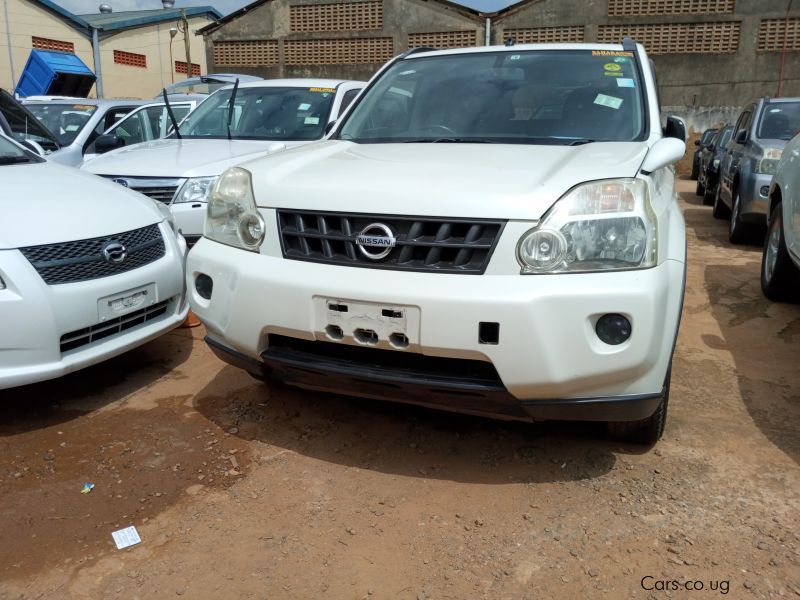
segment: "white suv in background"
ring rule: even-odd
[[[509,419],[579,419],[609,421],[612,436],[652,444],[662,433],[666,417],[672,359],[682,306],[686,257],[685,225],[677,202],[673,164],[685,153],[683,123],[671,118],[662,132],[654,74],[643,47],[627,40],[621,45],[581,44],[523,45],[405,53],[384,66],[323,143],[243,163],[223,173],[211,191],[204,236],[187,257],[187,280],[192,308],[207,327],[207,342],[218,356],[258,377],[275,378],[303,388],[400,401]]]
[[[83,169],[110,179],[170,206],[178,228],[191,246],[202,234],[208,194],[219,176],[225,169],[240,162],[321,139],[330,123],[339,117],[365,84],[361,82],[321,79],[277,79],[224,87],[211,95],[180,124],[179,131],[165,139],[128,146],[102,155],[84,164]]]
[[[50,163],[0,135],[0,295],[0,390],[53,378],[99,362],[147,342],[182,323],[189,309],[184,292],[183,266],[186,244],[175,231],[169,211],[151,200],[72,168]]]

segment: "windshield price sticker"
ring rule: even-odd
[[[623,103],[623,99],[610,96],[602,94],[598,94],[594,100],[594,104],[600,105],[618,110]]]

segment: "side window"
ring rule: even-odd
[[[129,107],[117,107],[108,110],[104,116],[100,119],[84,145],[84,153],[95,153],[94,142],[98,136],[102,134],[137,107],[131,106]]]
[[[147,117],[143,110],[127,119],[116,127],[113,132],[118,138],[125,140],[126,145],[130,145],[138,143],[146,139],[145,121]]]
[[[346,91],[343,96],[342,99],[338,114],[336,117],[337,118],[342,115],[349,105],[358,94],[362,90],[359,88]]]
[[[739,132],[748,128],[751,120],[752,113],[748,109],[748,111],[743,112],[739,119],[735,128],[733,139],[735,140],[739,134]]]

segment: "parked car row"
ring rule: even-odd
[[[763,242],[761,284],[764,295],[777,302],[800,297],[800,199],[796,190],[800,182],[800,98],[765,98],[747,106],[734,124],[727,124],[719,129],[707,129],[697,144],[699,161],[696,194],[703,196],[704,204],[713,205],[712,215],[729,221],[729,239],[732,243]]]
[[[0,370],[0,388],[51,377],[106,357],[175,325],[186,312],[185,297],[206,327],[208,344],[217,355],[260,379],[277,379],[296,386],[511,419],[582,419],[608,422],[610,434],[620,439],[654,444],[663,431],[668,405],[672,359],[683,299],[686,253],[684,222],[676,201],[673,164],[686,152],[684,124],[671,116],[662,130],[655,75],[643,47],[627,39],[621,44],[522,45],[438,51],[420,49],[395,57],[368,83],[339,80],[277,80],[233,83],[212,93],[163,139],[130,145],[132,124],[94,139],[104,149],[125,138],[125,145],[83,163],[83,173],[69,171],[71,179],[33,195],[55,205],[52,227],[40,227],[31,239],[16,230],[0,245],[0,308],[17,310],[12,344],[0,339],[0,353],[13,361]],[[60,168],[13,144],[5,160],[15,180],[38,186],[35,169]],[[25,298],[39,298],[37,336],[26,335]],[[163,113],[136,117],[143,130],[166,130]],[[74,202],[93,214],[69,219],[63,214]],[[180,274],[184,236],[196,242]],[[20,210],[43,210],[34,199]]]

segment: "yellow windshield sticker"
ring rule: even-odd
[[[334,93],[337,91],[333,88],[325,88],[313,87],[308,89],[310,92],[325,93]]]
[[[622,70],[622,68],[619,64],[613,63],[608,63],[604,65],[604,67],[607,71],[618,71]]]
[[[633,52],[621,51],[598,50],[592,50],[592,56],[620,56],[633,57]]]
[[[97,107],[91,105],[76,104],[72,106],[72,109],[77,110],[93,110]]]
[[[603,73],[605,76],[616,77],[622,77],[623,74],[619,72],[611,72],[607,71]]]

